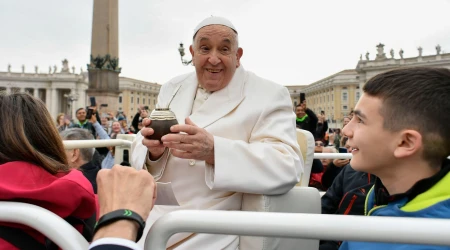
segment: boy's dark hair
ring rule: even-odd
[[[441,68],[416,67],[412,68],[407,68],[397,69],[377,75],[369,80],[365,85],[363,89],[364,93],[370,96],[380,98],[383,102],[380,112],[384,119],[384,127],[391,131],[399,131],[403,129],[413,129],[419,132],[422,136],[424,147],[424,159],[434,165],[441,164],[444,159],[450,155],[450,69]]]

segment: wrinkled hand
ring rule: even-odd
[[[150,119],[147,118],[142,121],[142,125],[144,126],[140,131],[144,139],[142,140],[142,144],[148,148],[149,152],[149,158],[152,160],[157,160],[164,153],[165,149],[165,145],[161,144],[159,140],[151,140],[146,137],[148,137],[154,134],[154,130],[152,128],[148,127],[151,123]]]
[[[100,210],[100,217],[107,213],[120,209],[128,209],[140,215],[146,221],[152,208],[153,208],[156,198],[156,184],[152,176],[145,170],[138,171],[133,168],[116,165],[110,170],[104,169],[99,171],[97,177],[98,195]],[[100,228],[95,235],[94,240],[99,238],[112,237],[128,239],[135,241],[137,233],[137,223],[125,220],[120,220]]]
[[[200,128],[196,125],[187,117],[184,125],[175,125],[170,128],[172,132],[176,133],[185,132],[181,134],[168,134],[162,137],[163,145],[167,147],[172,149],[171,151],[172,155],[180,158],[187,159],[203,160],[209,164],[214,165],[214,139],[213,135],[208,132],[204,129]]]
[[[334,162],[333,163],[335,166],[341,168],[339,167],[343,167],[351,162],[350,161],[349,159],[336,159],[332,161]]]

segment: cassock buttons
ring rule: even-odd
[[[194,161],[196,160],[191,159],[190,158],[189,163],[190,166],[194,166],[196,162]]]

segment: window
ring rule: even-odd
[[[142,102],[145,106],[145,98],[144,99],[143,97]]]
[[[156,99],[154,99],[154,105],[156,105]]]
[[[342,89],[347,89],[347,87],[342,87]]]
[[[345,104],[343,107],[343,110],[347,110],[348,108]]]
[[[139,104],[139,97],[137,97],[137,104]]]
[[[360,97],[360,91],[356,91],[356,101],[358,101]]]
[[[134,101],[134,97],[131,97],[131,103],[135,102]]]
[[[327,95],[327,102],[329,102],[329,95]]]
[[[297,105],[297,101],[294,102],[294,107],[298,106]]]
[[[334,95],[332,93],[331,97],[331,101],[334,101]]]
[[[343,101],[347,101],[348,97],[348,96],[347,92],[343,92],[342,95],[342,99]]]
[[[122,103],[122,96],[119,96],[119,103]]]

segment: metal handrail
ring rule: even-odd
[[[352,158],[352,154],[350,153],[314,153],[314,159],[350,159]]]
[[[450,222],[446,219],[405,218],[395,217],[381,217],[329,215],[323,214],[253,212],[232,211],[178,210],[180,211],[171,212],[163,216],[155,222],[146,238],[144,250],[161,250],[166,249],[166,245],[170,237],[176,233],[184,232],[237,235],[275,237],[333,240],[403,243],[408,244],[443,245],[450,246],[450,238],[448,234],[450,230]]]
[[[352,159],[352,156],[354,156],[350,153],[314,153],[314,159]],[[447,158],[450,159],[450,156]]]
[[[132,141],[128,140],[118,139],[109,139],[107,140],[65,140],[63,141],[65,149],[84,148],[101,147],[118,146],[122,146],[127,148],[131,148]],[[352,153],[314,153],[314,159],[352,159]],[[450,159],[450,157],[447,158]]]
[[[127,140],[117,139],[106,139],[104,140],[64,140],[63,142],[65,149],[86,148],[100,147],[121,146],[131,147],[132,142]]]
[[[88,249],[89,244],[77,230],[63,219],[55,214],[41,207],[35,205],[23,203],[15,202],[0,201],[0,221],[2,222],[14,223],[28,226],[40,232],[46,236],[62,249],[73,250]]]

